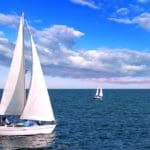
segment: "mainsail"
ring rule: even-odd
[[[99,96],[103,97],[103,92],[102,88],[100,88],[100,92]]]
[[[0,106],[0,115],[21,115],[22,112],[24,108],[25,100],[25,85],[24,60],[24,38],[23,34],[24,20],[24,15],[22,15],[20,21],[20,23],[16,45],[14,52],[12,61],[6,84],[4,89]]]
[[[48,121],[53,121],[55,120],[51,104],[47,89],[42,70],[40,63],[40,62],[35,45],[32,36],[30,32],[31,43],[32,51],[32,73],[31,80],[30,89],[26,105],[22,115],[21,114],[21,119],[35,120]]]

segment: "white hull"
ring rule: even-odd
[[[24,127],[14,127],[4,126],[0,126],[0,136],[13,136],[22,135],[20,136],[25,135],[31,135],[46,134],[51,134],[53,131],[56,125],[38,125],[40,126],[36,125],[38,126],[34,125],[36,126]]]
[[[102,99],[102,96],[95,96],[94,99]]]

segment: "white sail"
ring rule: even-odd
[[[34,42],[31,33],[30,35],[31,39],[32,53],[32,59],[33,63],[32,68],[32,73],[30,89],[27,101],[25,108],[21,117],[21,119],[37,120],[46,121],[53,121],[55,120],[51,104],[47,89],[42,70],[39,59]]]
[[[97,87],[96,94],[94,95],[98,96],[99,94],[99,89]]]
[[[102,88],[100,88],[100,92],[99,96],[103,97],[103,92]]]
[[[16,45],[14,52],[12,61],[9,72],[8,77],[4,90],[0,106],[0,115],[21,115],[22,112],[24,107],[25,99],[25,84],[24,65],[24,54],[23,50],[24,44],[23,33],[24,19],[24,15],[22,15],[20,21],[20,23]]]

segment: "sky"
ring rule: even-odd
[[[20,15],[24,11],[25,17],[29,24],[32,34],[34,38],[42,66],[48,88],[88,88],[88,89],[100,87],[107,88],[150,88],[150,8],[150,0],[70,0],[19,0],[2,0],[0,6],[0,88],[4,87],[6,82],[9,69],[17,36]],[[31,55],[29,45],[28,34],[25,30],[26,63],[28,68],[27,78],[27,82],[29,82],[30,78]]]

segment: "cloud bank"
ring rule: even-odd
[[[113,82],[124,83],[149,83],[149,80],[145,79],[150,76],[150,55],[149,51],[142,51],[127,49],[122,49],[100,48],[92,50],[84,50],[82,49],[74,50],[74,45],[76,44],[76,40],[85,34],[71,27],[63,25],[53,25],[53,26],[39,30],[32,27],[32,31],[35,39],[36,39],[36,45],[44,71],[47,75],[55,77],[64,77],[86,79],[93,81],[97,80],[97,81],[101,80],[113,83]],[[9,66],[13,52],[14,47],[15,43],[11,42],[7,39],[1,36],[0,41],[0,65]],[[16,20],[16,24],[12,24],[10,15],[5,15],[5,20],[0,19],[0,24],[9,26],[13,27],[18,25],[18,16],[12,16],[12,18]],[[27,63],[31,63],[31,57],[29,51],[28,53],[29,48],[27,43],[26,48],[27,51],[26,54]],[[144,22],[139,16],[136,20]],[[6,21],[7,17],[9,18],[9,21]],[[149,15],[148,13],[144,15]]]

